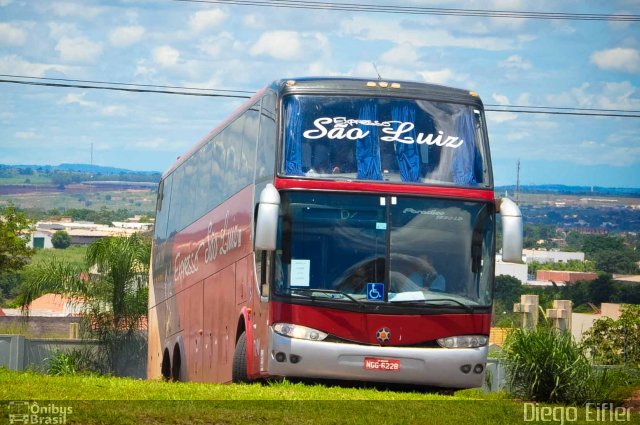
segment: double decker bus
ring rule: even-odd
[[[451,388],[482,386],[487,356],[493,293],[496,244],[496,214],[501,213],[504,261],[521,262],[522,220],[518,207],[511,200],[495,198],[483,105],[477,93],[429,84],[340,78],[308,78],[276,81],[248,100],[239,110],[173,164],[163,175],[159,186],[149,294],[149,324],[148,377],[211,382],[244,382],[271,377],[286,377],[402,383]]]

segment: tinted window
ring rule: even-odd
[[[333,178],[469,186],[490,186],[484,126],[480,110],[466,105],[421,100],[335,96],[289,96],[284,99],[284,160],[281,172],[286,175],[313,178]]]

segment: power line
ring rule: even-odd
[[[32,80],[51,81],[55,81],[91,84],[111,85],[120,86],[151,88],[173,89],[206,91],[220,93],[239,93],[252,95],[256,92],[254,91],[223,89],[216,89],[196,87],[148,84],[115,82],[107,81],[85,80],[58,78],[37,77],[29,76],[6,74],[0,74],[0,77],[15,78]]]
[[[86,84],[55,83],[51,82],[25,81],[12,80],[4,79],[0,79],[0,83],[8,83],[25,85],[42,86],[62,88],[73,88],[90,89],[114,91],[132,92],[139,93],[149,93],[166,94],[190,96],[211,97],[234,98],[241,98],[246,99],[251,97],[247,95],[241,95],[214,93],[206,93],[190,92],[170,90],[148,89],[141,88],[119,87],[102,86]]]
[[[640,15],[632,14],[600,14],[520,11],[500,10],[464,9],[428,7],[417,7],[390,5],[375,5],[364,3],[336,3],[316,1],[272,0],[169,0],[174,2],[191,3],[221,4],[278,8],[363,12],[396,14],[432,15],[497,18],[530,19],[559,20],[606,21],[640,22]]]
[[[102,81],[80,80],[23,76],[14,75],[13,78],[27,79],[36,81],[24,81],[4,78],[0,78],[0,83],[4,83],[61,88],[71,88],[129,92],[138,93],[148,93],[191,96],[247,99],[256,91],[185,87],[179,86],[108,82]],[[510,105],[496,105],[488,104],[484,106],[486,112],[539,114],[554,115],[591,116],[633,118],[640,118],[640,111],[635,110],[581,108],[538,106]],[[190,91],[182,91],[186,89],[191,90],[199,90],[202,92]],[[0,77],[9,77],[5,74],[0,74]]]
[[[558,115],[586,116],[611,117],[640,118],[640,114],[627,114],[622,111],[623,113],[588,112],[580,112],[580,109],[577,109],[573,112],[553,110],[520,109],[503,109],[485,108],[485,111],[490,112],[514,113],[535,114]]]

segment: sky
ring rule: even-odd
[[[267,7],[168,0],[0,0],[0,79],[50,83],[62,79],[248,91],[255,92],[275,79],[308,76],[345,76],[394,81],[407,80],[440,84],[477,91],[486,105],[622,110],[640,112],[640,21],[526,19]],[[128,92],[6,83],[0,82],[0,164],[31,164],[90,163],[138,170],[163,171],[242,103],[242,99]],[[516,162],[520,161],[520,184],[558,184],[615,187],[640,187],[640,118],[486,112],[496,185],[508,185],[516,183]],[[371,5],[403,6],[554,13],[640,15],[640,0],[537,0],[471,0],[441,1],[349,0]]]

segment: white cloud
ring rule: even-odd
[[[494,93],[493,92],[492,97],[497,104],[502,105],[506,106],[511,104],[507,96],[505,95]]]
[[[211,57],[217,58],[223,56],[227,56],[234,53],[235,50],[239,49],[244,50],[239,42],[236,41],[231,33],[227,32],[223,32],[215,36],[203,38],[197,47],[204,53]]]
[[[434,84],[439,84],[443,85],[450,84],[454,77],[454,72],[448,68],[439,70],[421,71],[419,73],[426,82]]]
[[[250,50],[250,54],[254,56],[266,55],[278,59],[289,60],[297,58],[301,53],[301,46],[300,33],[293,31],[270,31],[262,34],[258,40]]]
[[[525,60],[519,55],[511,55],[506,60],[499,62],[499,66],[505,68],[521,70],[528,70],[532,68],[531,63]]]
[[[417,50],[414,46],[405,43],[405,44],[398,45],[380,55],[380,59],[384,62],[391,63],[412,63],[417,61],[419,57]]]
[[[436,28],[425,30],[424,28],[407,26],[399,21],[392,21],[363,17],[355,17],[342,21],[341,30],[344,35],[358,38],[369,41],[389,41],[399,44],[407,44],[417,47],[458,47],[496,51],[513,49],[515,46],[511,38],[478,36],[468,37],[459,37],[446,30]]]
[[[110,44],[116,47],[126,47],[136,43],[141,39],[145,32],[145,28],[141,26],[122,26],[114,29],[109,35],[109,40]]]
[[[85,2],[79,2],[75,3],[67,2],[52,2],[45,7],[59,17],[73,17],[87,19],[92,19],[105,12],[106,8],[87,5]]]
[[[47,25],[49,29],[49,34],[52,39],[58,40],[63,37],[68,36],[76,36],[80,35],[80,32],[75,24],[66,23],[58,22],[49,22]]]
[[[3,44],[15,46],[19,46],[24,44],[27,36],[26,31],[13,24],[5,23],[0,22],[0,44]]]
[[[75,104],[87,108],[97,108],[97,103],[85,100],[84,99],[87,93],[83,92],[79,94],[75,93],[69,93],[57,103],[64,105]]]
[[[252,29],[259,28],[261,25],[261,21],[257,16],[253,14],[249,14],[244,16],[242,21],[244,26],[248,28],[254,28]]]
[[[53,71],[62,73],[68,75],[73,73],[78,70],[73,67],[54,64],[32,63],[27,61],[16,55],[9,55],[0,57],[0,73],[7,74],[15,74],[32,76],[37,77],[43,77],[48,72]]]
[[[162,66],[167,67],[171,67],[176,65],[180,57],[180,52],[176,49],[170,46],[166,45],[153,49],[153,58],[156,63]]]
[[[100,112],[102,115],[111,116],[125,116],[127,112],[127,108],[121,105],[110,105],[105,107],[100,108]]]
[[[103,106],[94,101],[86,100],[87,92],[76,93],[70,93],[66,95],[58,101],[58,105],[77,105],[87,109],[95,111],[101,115],[106,116],[122,116],[126,115],[127,111],[126,107],[119,105],[113,105]]]
[[[155,138],[153,139],[145,140],[141,140],[133,143],[132,147],[139,149],[142,149],[158,151],[171,151],[175,150],[175,145],[169,142],[163,138]]]
[[[19,139],[34,139],[38,137],[37,133],[32,130],[27,130],[29,131],[17,131],[13,136]]]
[[[639,89],[628,81],[602,83],[596,86],[588,83],[584,83],[565,92],[547,96],[547,101],[550,105],[560,107],[575,106],[583,108],[624,109],[634,110],[640,108],[640,99],[638,96]]]
[[[613,49],[598,51],[593,53],[590,58],[591,62],[595,64],[598,68],[608,70],[614,70],[632,73],[640,72],[640,53],[638,50],[630,48],[613,48]]]
[[[497,123],[502,123],[516,120],[518,118],[517,114],[510,112],[487,112],[487,120]],[[497,93],[492,93],[492,99],[499,105],[507,106],[511,104],[509,98],[505,95]]]
[[[91,62],[101,55],[102,51],[102,47],[100,43],[95,43],[88,39],[83,37],[62,37],[56,45],[55,50],[59,52],[61,59],[65,61],[76,62]]]
[[[210,28],[216,28],[223,22],[227,19],[228,15],[226,12],[220,9],[211,9],[199,11],[193,14],[190,19],[190,25],[196,32],[200,32]]]

